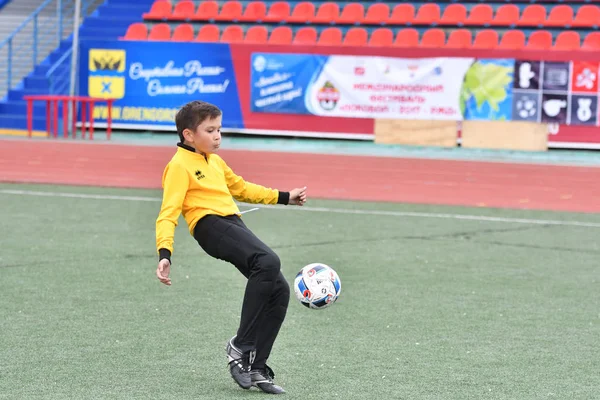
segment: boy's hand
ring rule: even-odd
[[[287,204],[293,205],[297,205],[301,206],[305,203],[307,198],[306,195],[306,187],[302,187],[304,188],[297,188],[290,191],[290,196],[289,203]]]
[[[170,271],[170,265],[171,265],[168,259],[162,259],[158,264],[156,274],[158,278],[163,284],[167,285],[171,285],[171,281],[169,277]]]

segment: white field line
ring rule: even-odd
[[[265,208],[273,210],[290,210],[308,212],[315,212],[357,215],[385,216],[394,217],[435,218],[443,219],[466,220],[486,222],[508,223],[512,223],[536,225],[547,225],[600,228],[600,223],[565,220],[526,219],[522,218],[509,218],[473,215],[419,212],[385,211],[358,209],[349,209],[322,207],[312,207],[308,206],[298,207],[290,207],[253,204],[252,207]],[[42,191],[9,190],[0,190],[0,194],[9,195],[32,196],[73,198],[80,199],[105,200],[126,201],[157,202],[161,202],[162,198],[156,197],[130,196],[108,195],[77,193],[46,192]]]

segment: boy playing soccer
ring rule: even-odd
[[[169,277],[175,227],[180,213],[184,216],[190,232],[205,252],[211,256],[231,263],[248,279],[244,295],[240,324],[236,335],[228,341],[226,348],[231,376],[244,390],[254,386],[269,394],[285,393],[281,387],[273,383],[274,373],[266,364],[274,343],[286,314],[290,292],[288,284],[280,271],[280,261],[277,255],[248,229],[241,219],[235,200],[250,203],[303,205],[306,200],[306,187],[284,192],[250,183],[234,173],[216,153],[220,147],[222,114],[220,109],[211,104],[195,100],[182,107],[176,115],[176,126],[180,141],[177,151],[164,170],[162,181],[164,191],[161,209],[156,222],[156,241],[159,261],[156,273],[159,280],[166,285],[172,285]]]

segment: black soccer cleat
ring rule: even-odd
[[[266,366],[264,367],[266,368],[251,370],[251,378],[252,386],[256,387],[266,393],[273,394],[280,394],[285,393],[285,390],[281,387],[272,383],[275,375],[273,371],[270,367]]]
[[[250,389],[252,382],[250,373],[251,369],[251,361],[253,361],[255,357],[255,350],[244,353],[238,348],[233,343],[235,336],[229,340],[227,344],[226,349],[229,365],[230,373],[235,382],[244,389]]]

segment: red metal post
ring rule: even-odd
[[[50,100],[46,100],[46,125],[47,137],[50,137],[51,133],[51,104]]]
[[[53,115],[54,120],[53,123],[53,134],[54,138],[57,138],[58,134],[58,108],[59,104],[58,100],[55,98],[52,100],[54,104]]]
[[[86,128],[85,123],[86,119],[86,100],[82,99],[81,102],[81,112],[82,132],[82,139],[85,139]]]
[[[63,98],[62,104],[63,106],[63,138],[68,138],[68,128],[69,124],[68,113],[68,108],[69,102],[67,98]]]
[[[71,98],[72,116],[72,122],[71,120],[72,125],[71,130],[72,128],[72,138],[75,139],[76,137],[76,131],[77,111],[77,106],[76,108],[77,103],[75,99]]]
[[[95,103],[94,100],[90,100],[89,103],[89,118],[90,124],[89,128],[90,136],[90,140],[93,140],[94,130],[94,115],[93,117]]]
[[[30,138],[32,137],[33,123],[33,99],[27,98],[27,117],[28,137]]]

